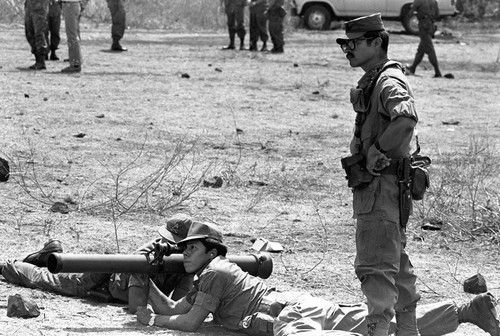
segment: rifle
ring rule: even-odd
[[[88,272],[93,273],[141,273],[145,274],[160,273],[186,273],[183,263],[183,257],[181,254],[161,255],[157,255],[152,259],[149,254],[124,255],[122,254],[93,254],[91,255],[79,254],[53,253],[48,256],[47,263],[48,270],[52,273],[84,273]],[[258,252],[260,253],[241,256],[227,256],[228,260],[238,265],[242,270],[247,272],[252,275],[265,279],[271,275],[273,267],[272,259],[270,254],[265,252]]]

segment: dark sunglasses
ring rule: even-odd
[[[360,37],[355,39],[345,40],[345,43],[341,44],[340,46],[343,52],[346,53],[349,51],[354,51],[357,44],[357,41],[367,40],[371,40],[377,38],[375,37],[370,37],[368,38],[364,37]]]

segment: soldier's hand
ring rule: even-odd
[[[150,322],[155,314],[154,313],[154,312],[150,306],[141,306],[137,307],[137,312],[136,314],[138,322],[145,325],[150,325]]]
[[[367,162],[366,167],[369,172],[373,175],[375,176],[379,176],[380,175],[379,171],[383,170],[385,168],[390,165],[390,163],[391,159],[386,157],[386,155],[377,150],[373,144],[369,149],[367,155]]]

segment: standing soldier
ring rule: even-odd
[[[31,47],[31,51],[35,56],[36,62],[28,68],[32,70],[42,70],[46,69],[45,58],[48,50],[47,41],[45,37],[45,33],[47,29],[47,21],[49,9],[49,0],[26,0],[25,5],[25,33],[27,40]]]
[[[414,0],[411,11],[412,10],[417,13],[420,42],[418,46],[416,55],[412,65],[406,65],[406,72],[409,74],[414,74],[418,65],[420,64],[425,54],[427,54],[430,62],[435,71],[434,78],[438,78],[442,77],[441,71],[440,71],[436,54],[432,40],[436,31],[435,22],[439,16],[439,10],[437,0]]]
[[[113,42],[112,43],[111,50],[120,52],[127,51],[127,48],[121,46],[120,41],[123,38],[126,26],[126,13],[124,5],[124,0],[107,0],[108,7],[110,11],[112,20],[112,24],[111,33]]]
[[[284,8],[284,0],[269,0],[267,15],[269,22],[269,31],[273,45],[271,52],[274,53],[284,53],[284,27],[283,22],[286,15],[286,11]]]
[[[49,10],[48,15],[48,25],[46,33],[46,40],[49,44],[50,50],[50,59],[47,52],[45,60],[59,60],[56,54],[60,41],[60,36],[61,14],[61,3],[57,0],[50,0]]]
[[[267,0],[252,0],[249,4],[250,12],[250,51],[257,51],[257,43],[260,38],[263,43],[261,51],[267,51],[267,42],[268,38],[267,27],[267,18],[265,14],[267,7]]]
[[[225,12],[227,16],[227,23],[230,41],[229,45],[227,47],[223,47],[223,50],[235,50],[235,35],[237,34],[240,40],[240,50],[244,50],[244,40],[246,32],[244,25],[244,10],[248,0],[221,0],[221,6],[225,8]]]
[[[416,277],[406,249],[406,225],[411,209],[412,200],[406,187],[408,182],[405,172],[409,171],[410,144],[418,119],[412,91],[404,74],[402,65],[388,58],[389,35],[381,19],[379,13],[345,22],[346,37],[336,39],[351,67],[359,67],[365,72],[355,88],[351,89],[350,99],[356,114],[355,129],[350,148],[352,156],[341,160],[348,173],[348,184],[353,190],[353,207],[356,224],[356,248],[355,271],[367,300],[368,311],[367,326],[369,336],[387,336],[391,321],[395,315],[397,324],[396,335],[420,336],[416,321],[416,307],[420,296],[416,287]]]

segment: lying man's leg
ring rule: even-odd
[[[88,296],[88,291],[92,289],[96,286],[96,279],[94,279],[93,274],[65,273],[53,274],[46,268],[39,267],[26,262],[16,261],[8,261],[2,269],[2,274],[8,282],[31,288],[35,288],[52,291],[56,293],[71,296],[75,296],[84,297]]]

